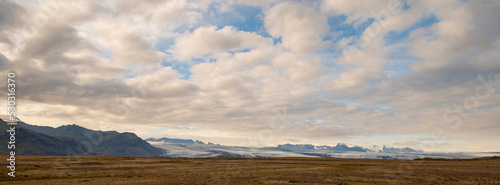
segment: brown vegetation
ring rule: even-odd
[[[500,158],[488,158],[476,160],[403,160],[340,159],[324,158],[193,158],[135,157],[96,156],[16,156],[16,178],[7,176],[8,168],[4,167],[0,170],[0,184],[141,184],[281,184],[424,184],[500,184]],[[0,157],[6,159],[5,155]]]

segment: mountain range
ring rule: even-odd
[[[97,155],[94,153],[90,152],[77,141],[73,139],[65,137],[55,137],[44,134],[38,133],[34,131],[27,129],[21,126],[17,126],[15,130],[16,131],[15,138],[15,150],[16,154],[21,155],[54,155],[58,156],[65,155]],[[7,126],[5,122],[0,119],[0,128],[3,132],[0,132],[0,143],[5,144],[4,147],[0,147],[0,154],[4,155],[9,153],[10,150],[8,149],[7,144],[10,140],[10,133],[5,131],[11,129],[11,126]]]
[[[317,146],[310,144],[290,144],[278,145],[277,149],[288,151],[330,151],[338,153],[349,152],[368,152],[391,153],[420,153],[424,151],[418,150],[407,147],[401,148],[397,148],[389,146],[383,145],[385,146],[380,146],[374,145],[371,149],[359,146],[354,145],[350,145],[343,143],[339,143],[335,146],[329,146],[325,145]]]
[[[225,146],[209,142],[205,143],[199,140],[167,138],[168,137],[142,139],[133,133],[127,132],[121,133],[114,131],[100,131],[92,130],[76,125],[65,125],[54,128],[54,127],[30,125],[19,120],[16,132],[16,154],[23,155],[101,155],[124,156],[154,156],[177,157],[219,157],[223,156],[228,157],[346,157],[369,158],[408,158],[405,155],[415,156],[415,154],[421,154],[422,150],[416,150],[408,147],[402,148],[396,148],[388,146],[374,146],[370,149],[359,146],[351,145],[340,143],[334,146],[305,144],[285,144],[274,147],[255,147]],[[9,132],[0,132],[0,142],[7,143],[9,138]],[[0,117],[0,129],[8,130],[9,128],[4,121]],[[0,147],[0,154],[8,154],[7,147]]]
[[[195,141],[191,139],[176,139],[163,137],[158,139],[152,138],[145,139],[145,141],[158,142],[172,143],[183,144],[205,144],[204,142],[197,140]]]
[[[185,139],[164,138],[148,138],[146,140],[156,147],[161,148],[167,152],[162,156],[171,157],[256,157],[337,157],[360,158],[372,158],[395,159],[402,159],[415,158],[415,157],[423,154],[421,150],[417,150],[406,147],[407,148],[396,148],[388,146],[384,146],[379,150],[364,148],[364,147],[339,143],[335,146],[331,146],[323,145],[317,146],[310,144],[287,144],[279,145],[276,147],[252,147],[230,146],[226,146],[210,143],[205,144],[205,143],[197,140]]]
[[[163,150],[152,146],[147,142],[143,140],[133,133],[127,132],[123,133],[119,133],[115,131],[98,131],[92,130],[76,125],[66,125],[55,128],[52,127],[31,125],[20,121],[17,126],[16,139],[17,144],[16,154],[25,155],[103,155],[126,156],[159,156],[164,154]],[[0,132],[0,142],[7,143],[9,137],[8,132]],[[0,119],[1,129],[9,129],[5,122]],[[7,147],[0,147],[0,154],[7,154]]]
[[[370,151],[369,149],[358,146],[352,146],[350,147],[343,143],[339,143],[335,146],[326,146],[328,145],[317,146],[310,144],[299,144],[293,145],[295,144],[290,144],[278,145],[277,149],[288,151],[295,151],[299,150],[303,151],[312,150],[321,150],[337,152],[366,152]]]

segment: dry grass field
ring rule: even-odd
[[[0,184],[118,184],[263,184],[500,184],[500,157],[473,160],[383,160],[355,159],[307,158],[193,158],[132,157],[98,156],[57,157],[53,156],[17,156],[16,175],[15,179],[6,175],[9,170],[5,167],[1,168]],[[8,156],[0,156],[5,160]]]

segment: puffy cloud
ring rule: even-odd
[[[165,54],[154,49],[154,43],[150,40],[140,35],[138,31],[134,27],[128,26],[125,22],[119,21],[114,22],[104,21],[95,26],[94,31],[97,42],[106,49],[112,50],[112,60],[118,63],[132,65],[141,64],[138,66],[152,66],[159,65]]]
[[[0,3],[0,29],[2,33],[1,35],[0,33],[0,43],[3,42],[11,42],[10,38],[6,35],[8,31],[16,28],[23,25],[21,24],[25,11],[26,13],[26,9],[22,6],[15,2],[11,1],[3,1],[1,2]]]
[[[355,1],[333,0],[322,0],[322,11],[328,13],[332,15],[347,15],[346,23],[353,23],[358,24],[367,21],[368,18],[379,16],[381,11],[388,11],[392,14],[398,14],[401,10],[402,6],[402,2],[398,0],[370,1],[366,2]]]
[[[319,81],[321,76],[326,72],[326,66],[325,68],[321,62],[320,63],[318,58],[314,59],[315,58],[301,58],[295,54],[291,53],[284,53],[276,58],[272,62],[273,66],[283,69],[282,74],[287,80],[290,84],[302,84],[307,83],[305,84],[311,85]]]
[[[129,87],[140,90],[141,94],[136,94],[136,96],[139,95],[143,98],[161,99],[162,98],[172,98],[184,96],[190,96],[194,94],[199,89],[194,85],[187,81],[178,79],[179,75],[176,71],[169,67],[165,67],[157,70],[157,71],[133,78],[127,79],[126,83],[127,83]]]
[[[184,0],[173,0],[169,1],[153,0],[149,0],[138,3],[135,1],[125,0],[127,1],[113,1],[118,13],[121,13],[131,15],[135,18],[142,19],[155,24],[171,24],[173,23],[178,24],[181,20],[192,22],[198,21],[190,19],[186,16],[194,15],[193,12],[188,10],[191,5]]]
[[[437,80],[440,87],[462,83],[475,79],[479,75],[484,74],[486,75],[500,73],[500,65],[494,60],[498,55],[498,44],[500,41],[496,35],[500,25],[493,17],[495,9],[500,7],[499,3],[495,2],[487,2],[483,5],[479,6],[473,3],[463,2],[456,2],[434,13],[441,21],[429,27],[417,30],[412,33],[409,53],[423,60],[413,64],[411,70]]]
[[[319,13],[313,8],[303,4],[292,2],[285,2],[274,6],[266,12],[265,23],[266,30],[274,37],[282,39],[282,45],[295,52],[302,53],[310,53],[322,47],[323,42],[322,35],[324,35],[328,29],[327,17]]]
[[[2,54],[0,54],[0,65],[1,69],[6,70],[4,69],[8,69],[4,66],[10,61]]]
[[[23,13],[25,13],[25,8],[17,3],[12,1],[2,1],[1,4],[1,12],[0,25],[2,29],[3,30],[14,27],[18,26],[22,20]]]
[[[48,24],[39,32],[33,37],[26,41],[26,46],[23,51],[22,56],[25,59],[44,59],[44,64],[49,65],[57,63],[59,57],[64,54],[72,50],[92,51],[96,51],[93,45],[89,42],[78,36],[78,31],[74,28],[68,25]]]
[[[210,27],[202,27],[198,28],[191,34],[185,35],[176,39],[176,43],[174,49],[180,59],[197,58],[209,53],[224,51],[233,51],[245,49],[250,49],[270,45],[272,41],[255,34],[237,30],[233,27],[227,26],[217,31],[215,25]]]
[[[343,38],[337,43],[346,46],[342,48],[342,53],[335,64],[348,65],[352,67],[343,70],[336,80],[332,84],[333,89],[342,89],[346,88],[361,89],[386,78],[385,66],[388,61],[388,56],[390,52],[395,46],[387,45],[384,39],[387,34],[391,31],[399,32],[407,28],[418,20],[422,15],[421,11],[416,14],[410,11],[402,12],[403,3],[400,1],[391,1],[371,2],[367,5],[358,2],[342,1],[322,1],[322,10],[327,13],[335,16],[346,15],[347,19],[341,24],[351,24],[355,27],[362,23],[368,22],[369,17],[374,21],[363,30],[362,28],[359,38],[349,37]],[[354,41],[352,45],[344,43]]]

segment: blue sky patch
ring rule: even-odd
[[[409,28],[401,32],[391,31],[385,36],[386,45],[390,45],[399,43],[405,39],[408,38],[411,32],[419,28],[428,27],[440,21],[438,19],[435,15],[431,15],[421,19],[421,20],[413,25]]]

